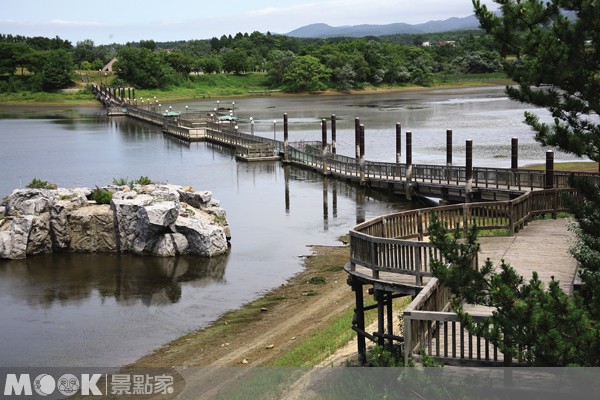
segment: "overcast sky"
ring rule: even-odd
[[[65,0],[0,0],[0,33],[50,37],[59,36],[74,43],[86,39],[92,39],[97,44],[120,43],[152,39],[159,41],[205,39],[243,32],[286,33],[302,26],[314,23],[325,23],[334,26],[365,24],[385,24],[401,22],[413,24],[456,17],[463,17],[473,14],[471,0],[256,0],[199,1],[195,0],[101,0],[97,1]]]

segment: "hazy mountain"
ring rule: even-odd
[[[440,21],[430,21],[425,23],[412,25],[404,23],[398,23],[383,25],[360,25],[333,27],[323,23],[312,24],[301,27],[286,34],[288,36],[295,37],[316,38],[337,37],[341,36],[350,37],[377,36],[400,34],[415,34],[444,32],[456,30],[479,29],[479,23],[476,17],[473,15],[461,18],[455,17]]]

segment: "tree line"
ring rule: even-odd
[[[342,90],[357,89],[366,85],[401,84],[432,85],[434,73],[451,74],[464,74],[500,71],[502,66],[493,41],[478,30],[431,35],[400,35],[380,37],[312,39],[290,37],[257,32],[226,35],[208,40],[194,40],[174,42],[157,42],[149,40],[121,45],[117,44],[96,46],[92,40],[83,40],[75,45],[58,37],[52,38],[0,35],[0,84],[5,91],[31,90],[36,91],[50,91],[70,86],[74,70],[98,71],[113,58],[117,58],[114,68],[117,78],[115,84],[134,86],[138,88],[159,88],[184,85],[194,79],[194,74],[232,73],[241,74],[252,72],[265,73],[271,86],[290,91],[317,91],[330,88]],[[453,42],[442,46],[422,46],[423,42],[428,41],[435,43],[435,39]]]

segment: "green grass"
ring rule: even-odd
[[[338,349],[347,344],[356,334],[350,329],[354,312],[353,308],[349,308],[333,320],[323,329],[314,333],[313,335],[282,355],[271,363],[270,367],[313,367],[331,355]]]
[[[232,74],[214,74],[191,76],[187,82],[180,86],[161,89],[137,89],[134,94],[138,98],[153,98],[156,96],[159,103],[190,101],[206,99],[221,99],[238,97],[261,96],[271,95],[270,91],[280,88],[268,86],[268,79],[266,73],[249,73],[240,75]],[[73,93],[58,93],[32,92],[24,91],[16,93],[0,93],[0,104],[9,105],[44,104],[75,104],[86,105],[97,104],[94,97],[89,90]],[[434,74],[433,87],[453,87],[499,85],[509,84],[510,82],[503,73],[492,73],[490,74],[451,75]],[[112,72],[106,74],[95,71],[82,71],[88,75],[88,83],[111,83],[115,80],[115,76]],[[365,86],[364,90],[409,90],[422,88],[418,86],[402,85]],[[80,75],[75,74],[73,80],[76,88],[83,88],[84,83]],[[229,107],[227,103],[223,101],[222,106]]]
[[[230,74],[220,74],[200,75],[192,77],[185,85],[178,87],[174,87],[158,90],[136,90],[136,96],[138,97],[153,99],[155,95],[159,103],[163,103],[171,101],[200,100],[202,99],[252,96],[254,91],[264,95],[265,91],[272,89],[267,84],[267,76],[263,73],[249,73],[240,75]],[[221,106],[228,107],[232,105],[223,102]]]
[[[69,93],[55,93],[37,92],[23,91],[15,93],[0,93],[0,104],[5,105],[25,105],[38,104],[42,105],[53,104],[60,105],[64,104],[69,105],[93,105],[98,104],[93,94],[87,90],[83,89],[79,92]]]
[[[475,86],[498,85],[507,85],[513,83],[503,72],[497,72],[495,73],[467,74],[451,74],[435,73],[433,80],[434,82],[433,86],[444,86],[448,85],[455,86]]]
[[[577,161],[573,162],[562,162],[554,164],[554,171],[580,172],[598,173],[598,163],[589,161]],[[546,166],[543,162],[542,164],[537,164],[527,165],[521,168],[523,169],[536,170],[545,170]]]

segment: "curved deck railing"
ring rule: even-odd
[[[357,264],[372,271],[373,278],[378,280],[380,271],[411,275],[415,276],[417,285],[422,285],[422,277],[431,275],[431,259],[441,257],[435,246],[423,239],[428,235],[428,228],[434,212],[442,223],[451,229],[458,227],[465,231],[475,224],[480,230],[506,229],[511,236],[523,228],[534,216],[542,214],[554,214],[567,210],[560,192],[577,193],[572,189],[548,189],[528,192],[513,200],[493,202],[469,203],[412,210],[381,216],[365,222],[353,228],[350,232],[351,270],[355,270]]]

